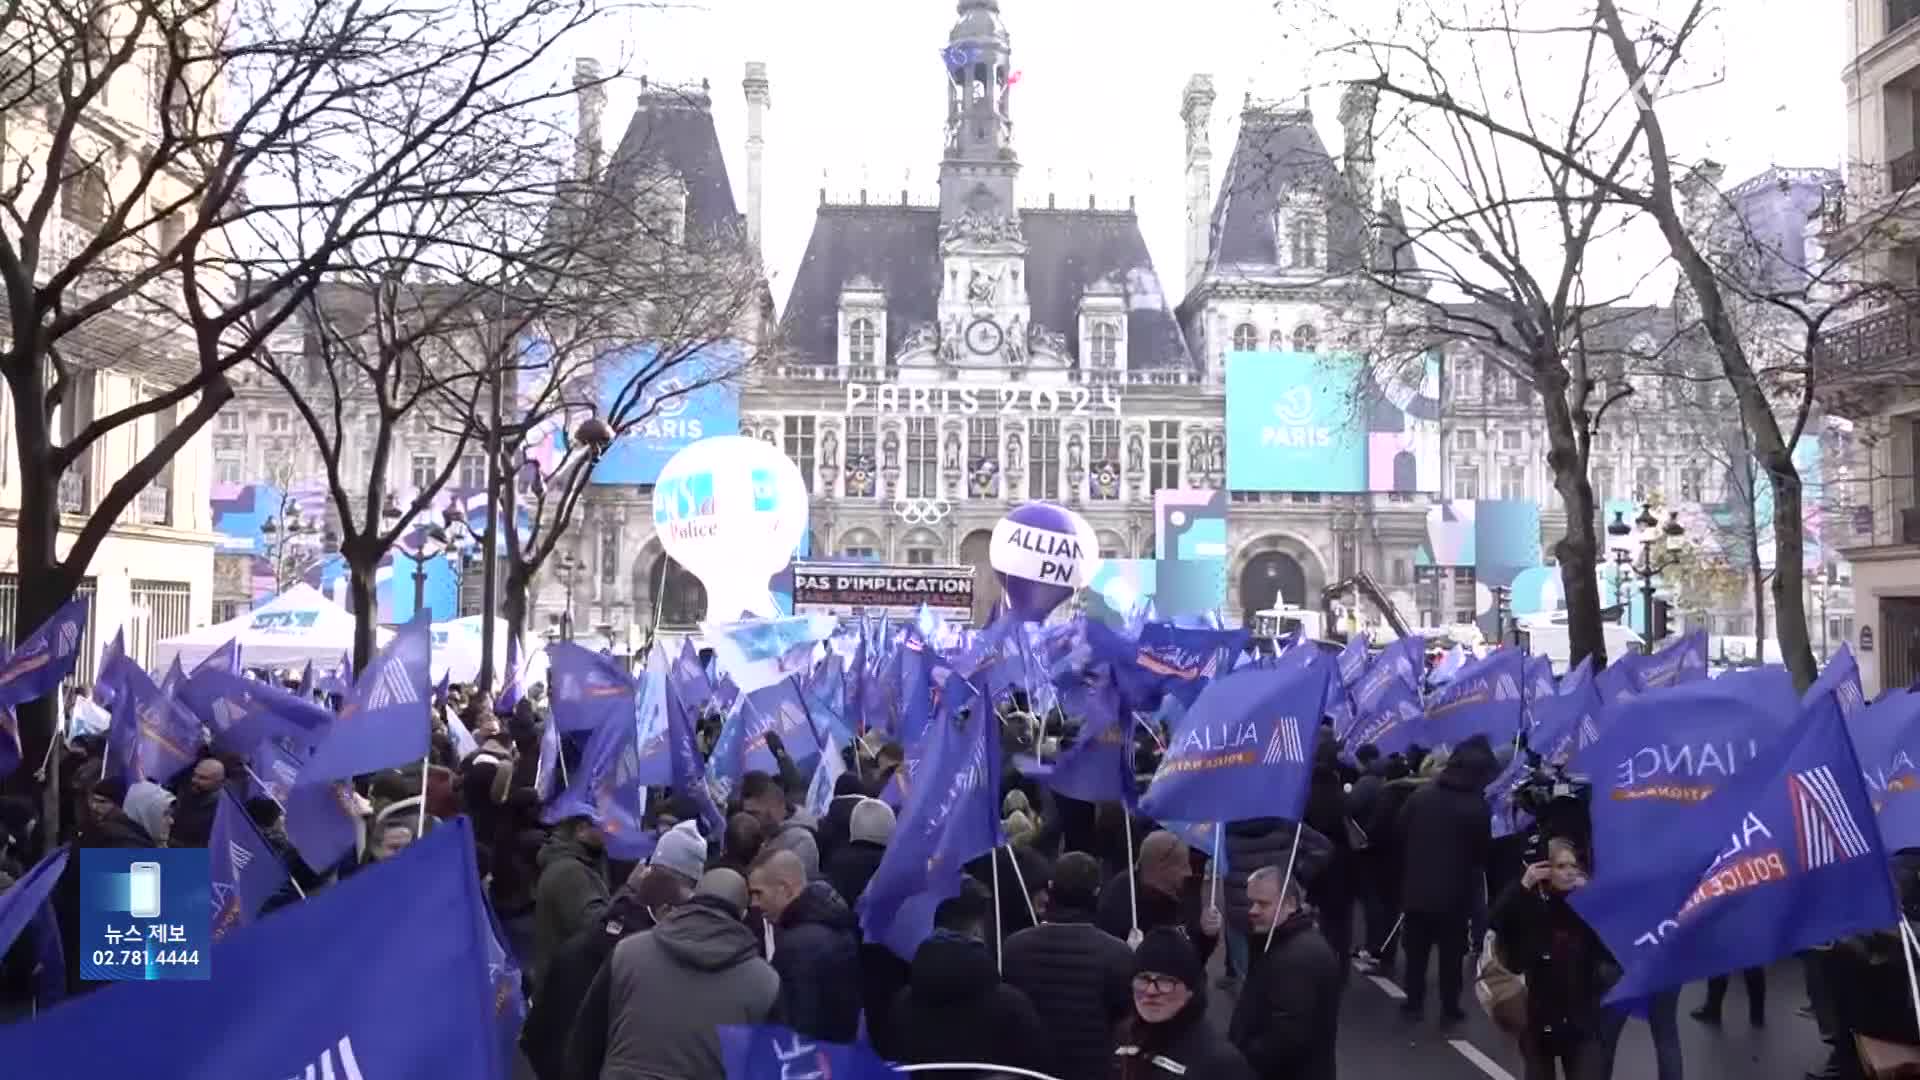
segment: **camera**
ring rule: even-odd
[[[1592,783],[1584,778],[1569,774],[1564,766],[1546,763],[1539,754],[1526,747],[1523,737],[1519,752],[1524,753],[1529,772],[1513,792],[1512,805],[1516,812],[1522,812],[1533,818],[1533,828],[1528,837],[1525,858],[1529,864],[1547,859],[1547,843],[1554,837],[1571,839],[1584,858],[1590,862],[1592,830],[1591,815]]]

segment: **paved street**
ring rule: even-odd
[[[1356,974],[1348,986],[1340,1027],[1340,1075],[1346,1080],[1419,1076],[1426,1080],[1518,1080],[1523,1068],[1511,1041],[1492,1026],[1475,1003],[1467,1002],[1468,1022],[1445,1032],[1433,1018],[1414,1025],[1399,1016],[1400,989],[1390,981]],[[1788,962],[1769,971],[1768,1027],[1757,1032],[1747,1027],[1744,989],[1736,977],[1726,1008],[1727,1021],[1716,1030],[1685,1015],[1702,1001],[1705,987],[1691,987],[1684,993],[1679,1022],[1687,1077],[1738,1077],[1742,1080],[1797,1080],[1825,1053],[1813,1022],[1797,1012],[1806,1000],[1798,964]],[[1652,1047],[1646,1023],[1630,1020],[1620,1043],[1614,1075],[1617,1080],[1653,1080],[1656,1074]],[[1212,1015],[1223,1030],[1232,1007],[1232,996],[1215,990]]]

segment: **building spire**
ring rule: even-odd
[[[990,217],[1006,217],[1015,214],[1014,186],[1019,167],[1013,145],[1010,101],[1013,73],[1010,36],[1000,18],[998,0],[957,0],[957,18],[942,53],[949,100],[940,187],[943,218],[951,220],[969,212]]]

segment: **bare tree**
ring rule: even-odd
[[[1777,573],[1772,585],[1777,631],[1787,665],[1802,686],[1816,676],[1804,605],[1804,492],[1792,454],[1805,421],[1779,411],[1780,394],[1756,364],[1735,315],[1732,288],[1688,227],[1686,183],[1694,171],[1676,156],[1660,120],[1660,102],[1718,80],[1710,64],[1688,63],[1690,45],[1719,12],[1705,0],[1679,0],[1662,10],[1636,10],[1628,20],[1615,0],[1597,0],[1593,18],[1556,25],[1522,17],[1513,0],[1490,0],[1457,17],[1439,15],[1433,7],[1399,14],[1395,32],[1341,50],[1377,63],[1359,79],[1405,105],[1433,111],[1484,140],[1490,150],[1483,167],[1496,173],[1520,159],[1565,174],[1589,200],[1624,209],[1651,222],[1674,266],[1702,337],[1709,343],[1752,440],[1753,453],[1773,492]],[[1454,35],[1510,42],[1525,40],[1536,56],[1543,40],[1579,41],[1588,64],[1536,65],[1522,78],[1516,56],[1515,77],[1500,97],[1458,93],[1433,61],[1420,56],[1421,40],[1404,29],[1415,22]],[[1568,141],[1558,123],[1545,130],[1527,114],[1514,114],[1514,102],[1557,95],[1555,113],[1566,116],[1569,93],[1576,102],[1604,102],[1614,121],[1609,133]],[[1798,399],[1812,403],[1818,333],[1802,342],[1807,364]],[[1611,64],[1594,62],[1595,53],[1612,56]],[[1833,312],[1827,304],[1819,324]]]
[[[1388,252],[1372,261],[1367,277],[1394,299],[1373,364],[1402,365],[1432,349],[1469,350],[1526,386],[1539,403],[1549,442],[1547,461],[1566,516],[1566,529],[1554,546],[1567,604],[1571,658],[1606,661],[1597,570],[1601,551],[1594,493],[1587,474],[1592,442],[1609,409],[1632,392],[1621,375],[1619,332],[1626,295],[1595,297],[1587,293],[1588,267],[1629,222],[1587,172],[1603,179],[1622,177],[1633,162],[1640,133],[1598,84],[1606,65],[1594,39],[1561,41],[1561,65],[1572,71],[1570,92],[1540,99],[1512,88],[1523,84],[1521,53],[1556,35],[1552,27],[1478,29],[1435,15],[1416,29],[1403,21],[1383,34],[1348,25],[1335,7],[1316,11],[1317,22],[1342,27],[1346,37],[1324,53],[1350,83],[1382,97],[1375,120],[1380,156],[1399,160],[1401,173],[1373,229]],[[1500,115],[1583,165],[1579,170],[1547,154],[1503,155],[1502,139],[1452,104]]]
[[[455,3],[343,3],[333,0],[222,5],[203,0],[107,0],[73,4],[28,1],[0,10],[0,114],[6,117],[5,227],[0,250],[8,322],[0,368],[16,404],[13,433],[23,462],[18,538],[19,626],[35,626],[71,594],[118,517],[233,395],[227,372],[250,359],[337,266],[367,263],[354,249],[377,241],[427,205],[468,206],[504,195],[501,176],[464,168],[488,148],[522,135],[559,91],[542,70],[551,48],[603,14],[598,0],[523,0],[481,8]],[[59,551],[60,484],[107,435],[151,416],[171,427],[95,498],[70,545]],[[148,373],[166,383],[163,393],[99,416],[81,416],[79,384],[112,357],[137,352],[158,356]],[[51,709],[37,708],[22,718],[28,754],[39,753],[50,733]]]
[[[525,633],[530,589],[573,525],[601,454],[618,439],[642,433],[672,404],[708,387],[736,381],[757,358],[754,350],[767,336],[772,300],[739,220],[701,229],[685,211],[686,181],[663,166],[664,147],[628,143],[604,173],[584,178],[567,187],[555,209],[554,233],[578,243],[578,266],[569,268],[563,312],[544,312],[542,340],[518,374],[514,402],[497,429],[494,498],[503,507],[504,579],[500,608],[513,641]],[[566,453],[554,453],[556,441],[565,441]]]

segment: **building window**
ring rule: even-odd
[[[1455,449],[1463,453],[1475,453],[1478,449],[1477,431],[1469,429],[1455,431],[1454,436]]]
[[[467,454],[462,456],[459,468],[459,483],[462,490],[469,491],[477,491],[485,488],[487,475],[485,455],[481,454]]]
[[[876,350],[876,332],[873,320],[862,315],[851,320],[848,333],[848,350],[850,365],[869,366],[875,364]]]
[[[1591,485],[1594,497],[1597,502],[1603,505],[1614,497],[1615,485],[1615,470],[1611,467],[1596,467],[1592,472]]]
[[[1524,449],[1524,433],[1517,430],[1505,430],[1501,434],[1502,449],[1506,451],[1520,451]]]
[[[1645,500],[1652,497],[1661,488],[1659,470],[1653,466],[1643,466],[1636,470],[1635,477],[1636,489],[1634,495],[1635,500]]]
[[[1318,265],[1317,250],[1317,239],[1315,225],[1311,217],[1303,214],[1292,218],[1289,224],[1289,247],[1293,268],[1308,268]]]
[[[1313,352],[1317,346],[1317,333],[1311,325],[1302,324],[1293,331],[1293,350],[1297,352]]]
[[[1453,393],[1456,398],[1473,399],[1479,395],[1477,366],[1473,360],[1462,358],[1453,370]]]
[[[415,492],[424,491],[433,488],[438,476],[438,467],[436,458],[430,454],[414,454],[412,458],[411,480]]]
[[[1690,501],[1699,501],[1705,498],[1703,488],[1703,473],[1700,469],[1690,467],[1682,471],[1680,483],[1681,498]]]
[[[224,485],[237,485],[242,483],[242,477],[244,473],[244,463],[242,459],[237,457],[222,456],[216,460],[216,470],[219,482]]]
[[[1473,624],[1475,621],[1473,610],[1469,608],[1457,609],[1454,613],[1454,623],[1460,625],[1466,625]]]
[[[1165,489],[1177,489],[1180,484],[1180,425],[1178,421],[1156,420],[1149,423],[1149,491],[1156,492]]]
[[[288,413],[276,411],[268,414],[268,431],[273,434],[284,434],[290,430],[290,417]]]
[[[1287,343],[1284,333],[1276,328],[1269,333],[1269,349],[1278,352],[1287,350]]]
[[[785,453],[799,468],[806,489],[810,494],[813,489],[815,469],[815,445],[816,426],[815,417],[811,415],[786,416],[783,421]]]
[[[1091,340],[1090,355],[1092,366],[1097,369],[1110,369],[1118,366],[1118,330],[1113,324],[1106,322],[1095,322],[1091,328]]]
[[[869,546],[850,546],[843,548],[841,553],[843,557],[856,560],[867,561],[877,560],[878,556],[877,549]]]
[[[869,470],[870,475],[876,474],[880,464],[877,455],[877,420],[872,416],[851,416],[846,419],[847,459],[847,472],[851,472],[856,465],[862,465]],[[876,482],[875,491],[880,486]]]
[[[1251,323],[1243,323],[1235,328],[1232,335],[1233,347],[1234,351],[1252,351],[1258,348],[1259,337],[1256,329]]]
[[[921,547],[910,547],[905,550],[906,562],[910,565],[922,566],[935,564],[937,552],[933,548]]]
[[[968,442],[970,461],[989,460],[996,463],[1000,460],[999,445],[999,430],[997,417],[976,415],[968,420]]]
[[[229,411],[222,411],[218,416],[218,430],[228,432],[234,432],[241,430],[241,417],[237,412]]]
[[[1516,465],[1506,465],[1501,470],[1501,498],[1511,500],[1519,500],[1526,498],[1526,471],[1524,466]]]
[[[1109,418],[1092,420],[1089,432],[1089,466],[1097,474],[1102,463],[1111,463],[1117,476],[1121,463],[1121,429],[1119,420]],[[1117,483],[1111,494],[1103,495],[1098,485],[1093,486],[1092,497],[1096,499],[1119,497]]]
[[[1055,501],[1060,498],[1060,477],[1059,458],[1061,441],[1060,420],[1036,419],[1030,423],[1030,466],[1028,478],[1028,495],[1030,499]]]
[[[1456,466],[1454,472],[1453,499],[1477,499],[1480,495],[1480,481],[1478,468],[1473,466]]]
[[[930,417],[911,417],[907,422],[905,457],[905,495],[910,498],[933,498],[938,496],[937,472],[938,468],[938,452],[935,420]]]
[[[1592,434],[1590,446],[1590,453],[1611,453],[1613,449],[1613,439],[1610,432],[1600,431]]]
[[[1410,577],[1409,571],[1410,563],[1406,558],[1393,558],[1391,565],[1391,574],[1390,583],[1396,585],[1405,585],[1409,583]]]

